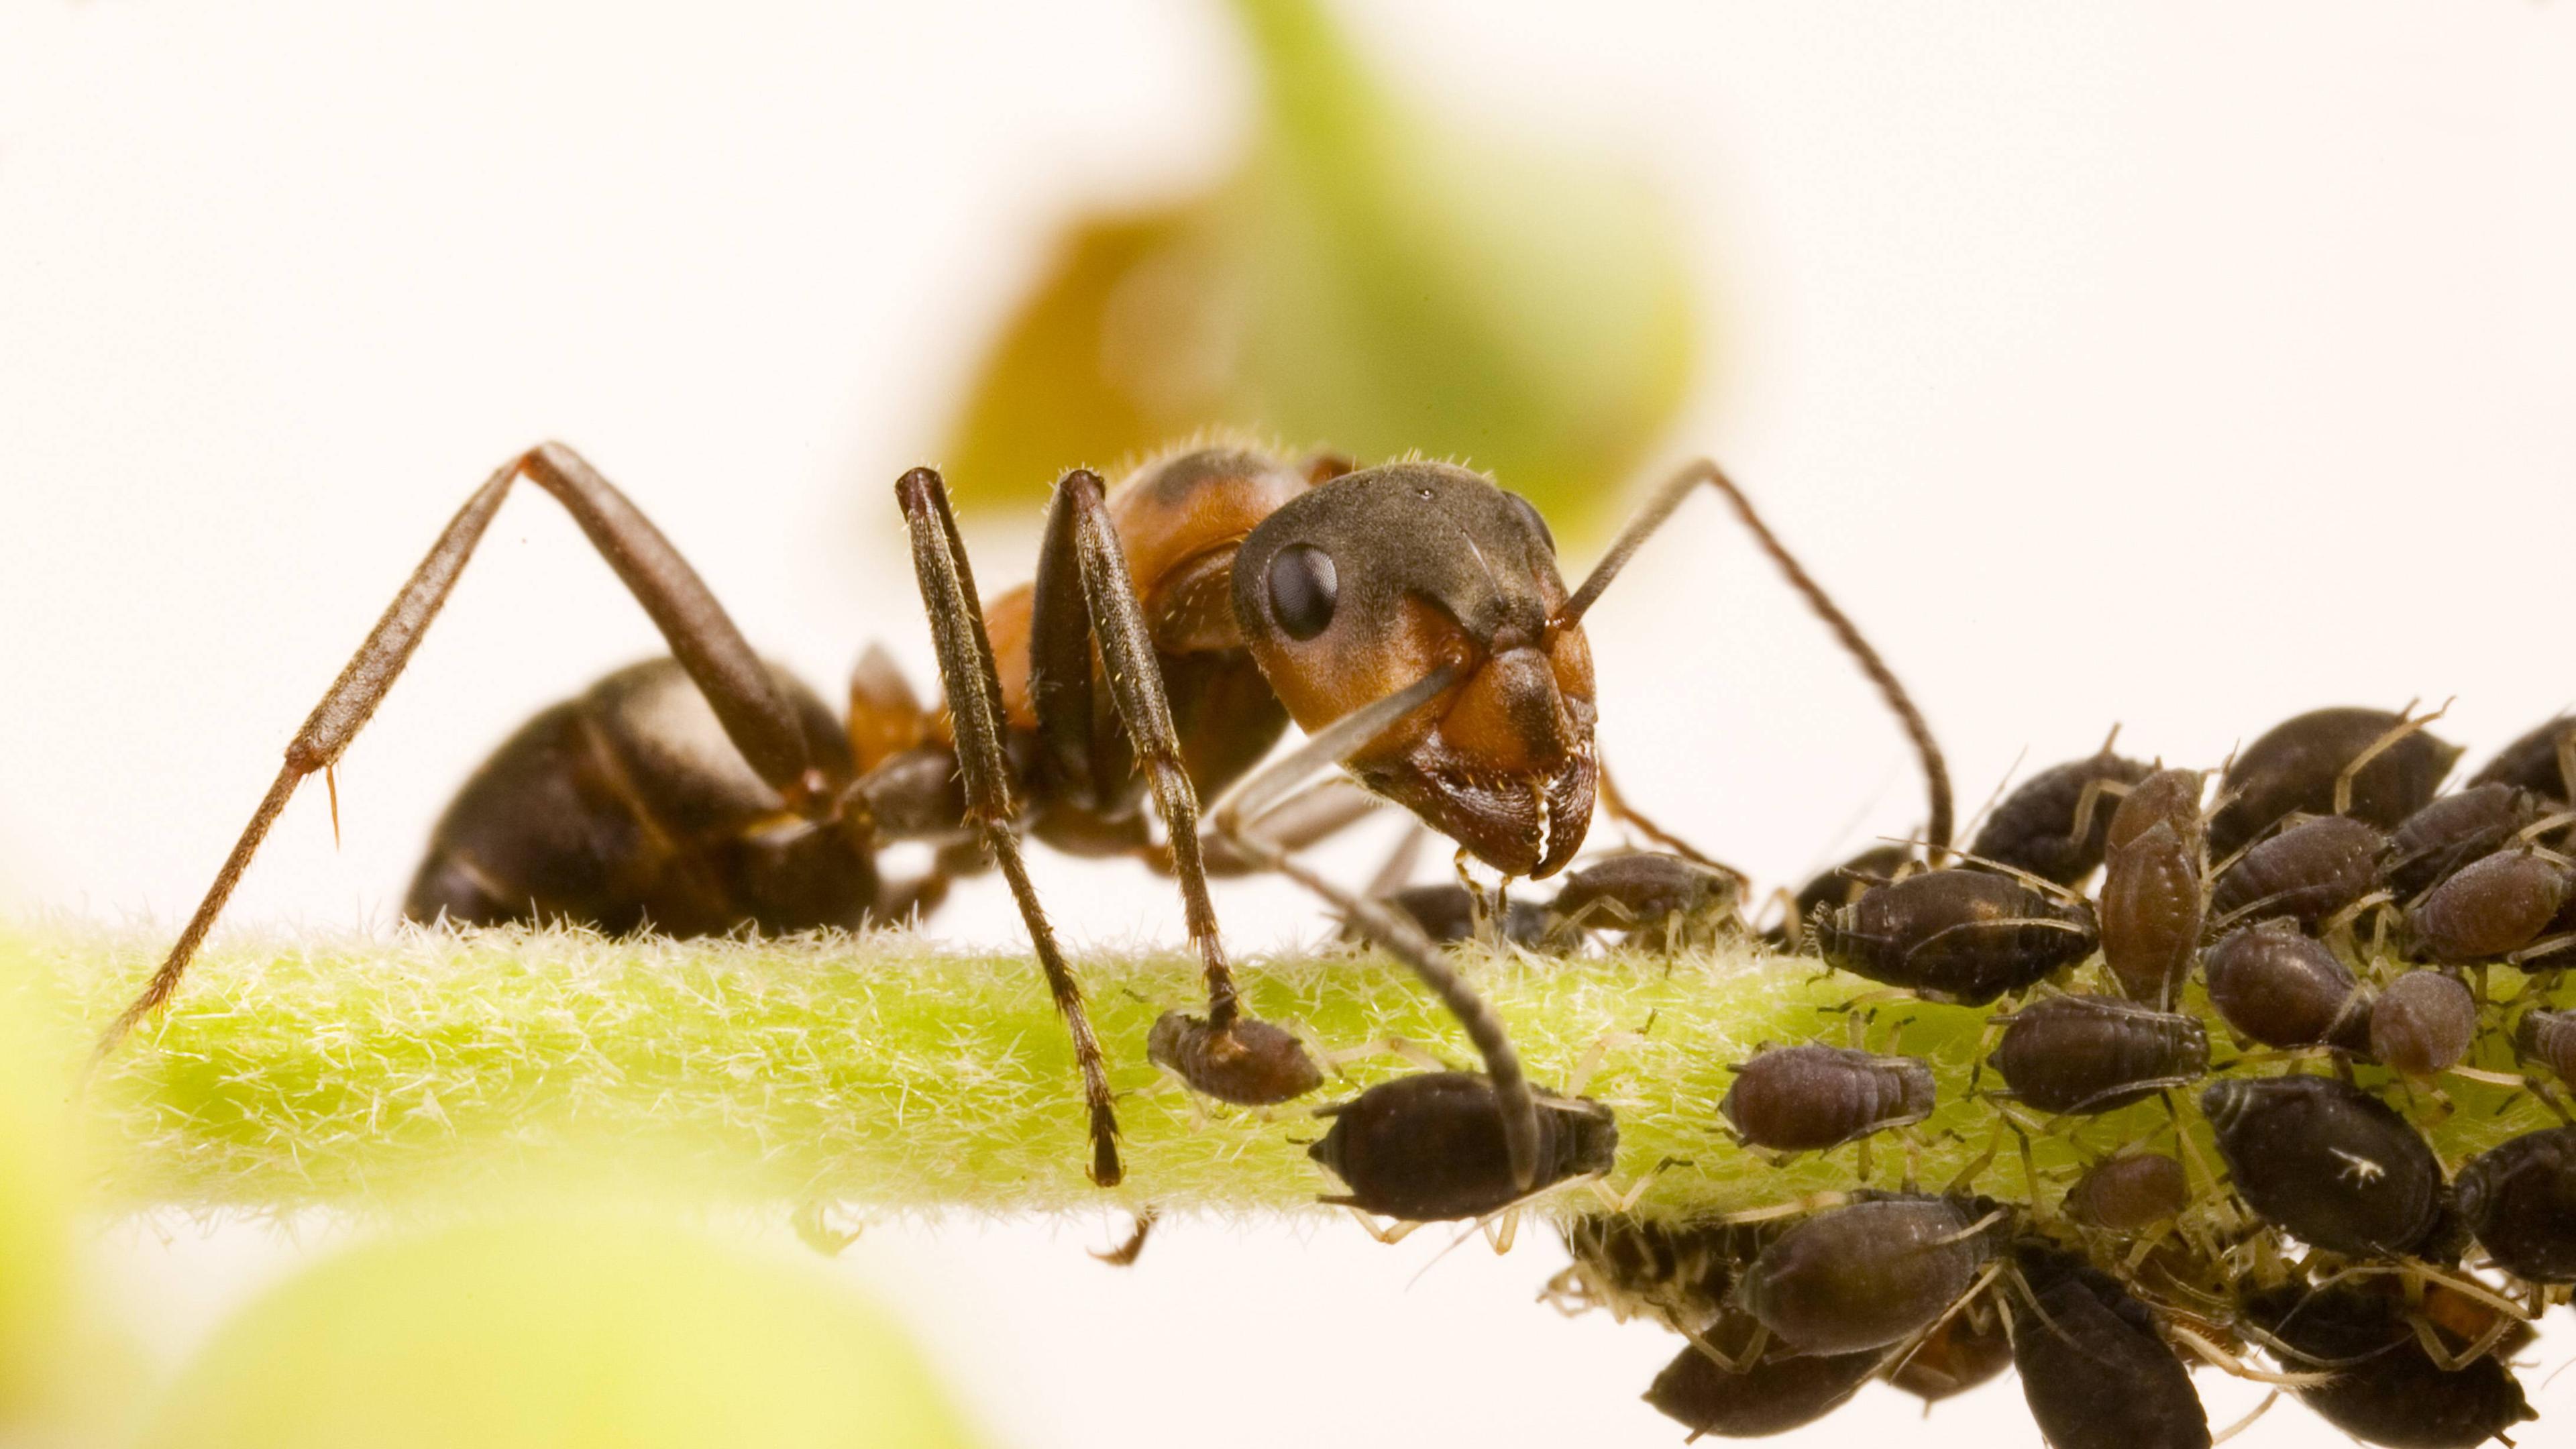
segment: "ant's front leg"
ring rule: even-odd
[[[1240,1105],[1265,1106],[1287,1101],[1318,1088],[1323,1073],[1293,1033],[1242,1014],[1236,984],[1219,935],[1202,855],[1196,791],[1184,765],[1156,648],[1096,473],[1077,468],[1060,481],[1049,510],[1038,561],[1030,622],[1030,695],[1042,740],[1062,787],[1097,804],[1098,714],[1093,707],[1094,644],[1115,708],[1164,819],[1190,937],[1202,963],[1209,1013],[1203,1020],[1175,1010],[1158,1019],[1148,1039],[1149,1056],[1207,1095]]]
[[[1117,1144],[1118,1131],[1101,1051],[1076,981],[1066,963],[1025,868],[1015,830],[1018,811],[1011,792],[1004,737],[1005,719],[997,668],[972,573],[940,476],[933,469],[915,468],[898,480],[895,489],[910,532],[917,578],[930,623],[955,738],[957,770],[965,791],[965,814],[1005,876],[1026,925],[1055,1004],[1067,1023],[1089,1113],[1093,1181],[1102,1187],[1115,1186],[1124,1177]]]
[[[570,448],[549,442],[509,460],[475,491],[452,519],[287,747],[284,764],[174,946],[151,980],[101,1036],[96,1053],[102,1059],[134,1025],[168,1000],[269,830],[303,779],[335,764],[399,678],[516,479],[524,476],[560,502],[660,630],[684,669],[706,698],[730,741],[789,810],[810,820],[828,820],[840,807],[811,758],[799,716],[701,578],[644,514]]]

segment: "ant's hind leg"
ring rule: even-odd
[[[965,791],[968,818],[1005,876],[1027,928],[1054,1001],[1066,1021],[1089,1112],[1093,1182],[1106,1188],[1124,1176],[1116,1141],[1118,1131],[1101,1051],[1076,981],[1063,957],[1020,856],[1004,744],[1004,718],[998,675],[970,567],[939,474],[918,467],[899,478],[895,489],[909,528],[917,577],[931,628],[956,740],[958,769]]]
[[[1323,1072],[1292,1032],[1242,1015],[1234,977],[1221,943],[1201,852],[1198,799],[1183,762],[1157,652],[1096,474],[1078,468],[1063,477],[1051,502],[1040,552],[1030,620],[1032,698],[1040,733],[1061,776],[1076,789],[1089,789],[1093,754],[1092,651],[1095,641],[1116,711],[1166,824],[1172,868],[1182,896],[1189,935],[1201,961],[1209,1005],[1205,1019],[1168,1011],[1149,1033],[1148,1054],[1201,1092],[1239,1105],[1266,1106],[1290,1100],[1321,1086]]]
[[[790,810],[814,820],[828,818],[839,805],[811,761],[799,716],[703,581],[647,517],[570,448],[547,442],[507,462],[473,493],[451,520],[287,747],[284,764],[177,941],[146,987],[102,1034],[96,1052],[102,1059],[136,1023],[166,1002],[267,834],[303,778],[333,766],[399,678],[516,479],[523,475],[559,501],[661,631],[680,663],[708,700],[730,741]]]

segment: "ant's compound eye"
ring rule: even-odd
[[[1505,493],[1506,497],[1518,508],[1545,544],[1551,556],[1556,552],[1556,545],[1551,531],[1543,516],[1527,499],[1515,493]]]
[[[1330,556],[1320,548],[1307,544],[1292,544],[1274,556],[1266,572],[1271,611],[1282,629],[1294,640],[1306,641],[1320,634],[1331,622],[1337,599],[1337,570]]]

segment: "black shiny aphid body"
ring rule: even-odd
[[[2151,1313],[2115,1280],[2065,1253],[2033,1246],[2017,1253],[2015,1265],[2029,1294],[2030,1313],[2014,1317],[2012,1350],[2032,1417],[2053,1449],[2208,1449],[2213,1441],[2207,1418],[2183,1364],[2156,1331]]]
[[[2527,790],[2501,782],[2475,786],[2437,798],[2399,824],[2391,833],[2382,871],[2389,889],[2402,901],[2414,898],[2467,865],[2505,847],[2517,833],[2541,819],[2547,808],[2541,798]]]
[[[2291,813],[2334,815],[2337,777],[2356,759],[2405,722],[2398,714],[2363,708],[2329,708],[2300,715],[2276,727],[2240,751],[2221,783],[2226,803],[2211,817],[2210,848],[2220,858],[2230,855]],[[2353,776],[2349,815],[2383,829],[2392,828],[2429,802],[2461,751],[2419,729],[2391,743]]]
[[[2433,888],[2407,912],[2407,922],[2420,953],[2436,961],[2467,962],[2498,958],[2535,942],[2576,892],[2576,875],[2560,860],[2547,853],[2528,849],[2501,851],[2470,863]]]
[[[1410,886],[1391,892],[1380,900],[1413,921],[1430,940],[1443,945],[1475,939],[1477,928],[1475,901],[1466,886],[1455,881]],[[1535,948],[1547,939],[1549,918],[1546,906],[1516,894],[1506,897],[1500,935],[1506,943]],[[1345,940],[1367,942],[1367,933],[1347,923],[1341,932]]]
[[[2576,734],[2576,716],[2557,716],[2516,739],[2470,778],[2471,787],[2500,783],[2524,789],[2547,799],[2562,801],[2576,799],[2576,780],[2568,779],[2562,767],[2562,750],[2569,737]]]
[[[2200,1099],[2238,1194],[2263,1218],[2316,1247],[2357,1257],[2409,1255],[2427,1243],[2441,1226],[2444,1188],[2440,1165],[2417,1130],[2384,1103],[2353,1086],[2326,1077],[2301,1075],[2264,1079],[2232,1079],[2214,1083]]]
[[[2513,1373],[2492,1355],[2448,1371],[2426,1351],[2406,1317],[2402,1301],[2345,1284],[2316,1291],[2294,1284],[2255,1294],[2242,1305],[2245,1320],[2268,1337],[2275,1356],[2290,1370],[2332,1372],[2329,1382],[2292,1390],[2307,1407],[2361,1441],[2394,1449],[2474,1449],[2535,1415]]]
[[[2232,932],[2203,953],[2207,988],[2213,1006],[2231,1029],[2266,1046],[2287,1048],[2331,1044],[2356,1052],[2368,1049],[2369,998],[2349,969],[2323,944],[2301,932],[2292,920],[2270,920]]]
[[[2170,1155],[2148,1152],[2114,1157],[2092,1167],[2068,1191],[2063,1206],[2069,1217],[2084,1225],[2118,1233],[2136,1233],[2177,1216],[2190,1204],[2190,1185],[2182,1163]]]
[[[2371,1006],[2369,1036],[2371,1054],[2393,1070],[2413,1076],[2427,1076],[2454,1067],[2468,1055],[2479,1022],[2475,1001],[2464,984],[2435,970],[2408,971],[2386,987]]]
[[[1828,963],[1862,977],[1908,989],[1929,1000],[1979,1006],[2034,984],[2091,954],[2097,939],[2091,910],[2081,904],[2056,901],[2012,879],[1975,870],[1929,871],[1869,889],[1854,903],[1819,918],[1816,927],[1818,949]]]
[[[1765,1248],[1737,1286],[1735,1302],[1759,1319],[1782,1343],[1803,1354],[1837,1354],[1884,1347],[1934,1322],[1969,1290],[1979,1271],[2000,1249],[2006,1234],[1991,1202],[1981,1198],[1902,1195],[1868,1199],[1823,1210],[1799,1223]]]
[[[879,886],[867,833],[783,818],[778,796],[743,759],[698,688],[675,659],[663,657],[621,669],[527,722],[475,771],[442,815],[404,903],[406,918],[464,925],[573,922],[616,936],[649,929],[678,937],[746,930],[773,935],[823,927],[854,928],[866,923]],[[772,678],[796,713],[816,768],[837,787],[854,772],[846,733],[829,708],[793,677],[773,667]]]
[[[2455,1203],[2465,1225],[2488,1255],[2501,1267],[2530,1281],[2555,1284],[2576,1283],[2576,1128],[2560,1127],[2516,1137],[2465,1163],[2455,1181]]]
[[[1756,1438],[1787,1432],[1820,1419],[1849,1399],[1876,1372],[1883,1354],[1874,1350],[1828,1355],[1766,1354],[1742,1372],[1732,1371],[1695,1346],[1687,1346],[1660,1372],[1644,1396],[1651,1406],[1694,1432],[1726,1438]]]
[[[1350,1101],[1317,1110],[1333,1122],[1325,1137],[1309,1146],[1308,1155],[1338,1176],[1351,1191],[1321,1200],[1411,1222],[1473,1218],[1500,1210],[1526,1194],[1513,1181],[1497,1099],[1490,1078],[1477,1073],[1435,1072],[1405,1076],[1372,1086]],[[1539,1163],[1531,1193],[1574,1177],[1609,1172],[1614,1160],[1618,1134],[1610,1108],[1589,1100],[1538,1091]]]
[[[1740,923],[1741,878],[1731,872],[1667,853],[1635,852],[1605,857],[1571,872],[1548,908],[1549,921],[1557,931],[1604,930],[1618,933],[1637,946],[1664,951],[1707,945]]]
[[[1749,1145],[1782,1152],[1825,1150],[1882,1130],[1921,1121],[1933,1111],[1935,1087],[1931,1068],[1920,1059],[1818,1045],[1769,1048],[1742,1065],[1718,1109]]]
[[[2072,886],[2102,864],[2112,816],[2119,802],[2116,795],[2102,789],[2103,785],[2131,786],[2147,777],[2151,766],[2106,752],[2062,764],[2035,774],[2007,795],[1989,816],[1968,849],[1969,854],[2028,872],[2059,885]],[[2090,792],[2090,813],[2078,835],[2078,814]]]
[[[2034,1002],[2012,1015],[1990,1059],[2017,1098],[2046,1112],[2085,1114],[2111,1111],[2204,1075],[2208,1061],[2207,1033],[2197,1017],[2161,1011],[2138,1003],[2105,996],[2064,996]]]
[[[2210,906],[2222,917],[2244,912],[2295,919],[2310,928],[2352,905],[2375,887],[2388,837],[2372,825],[2349,817],[2323,816],[2297,820],[2252,846],[2215,882]]]

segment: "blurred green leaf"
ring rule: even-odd
[[[898,1327],[816,1272],[742,1255],[670,1226],[616,1216],[480,1224],[360,1247],[300,1275],[219,1330],[156,1413],[143,1445],[258,1449],[432,1449],[603,1446],[625,1449],[864,1446],[874,1449],[964,1449],[973,1442]]]
[[[71,1209],[74,1196],[73,1149],[63,1105],[69,1083],[57,1069],[58,1058],[31,1024],[41,1014],[14,959],[23,948],[0,932],[0,983],[8,988],[0,993],[0,1425],[17,1423],[56,1409],[74,1345]]]
[[[1300,446],[1321,442],[1371,460],[1412,451],[1466,459],[1531,497],[1571,533],[1600,522],[1686,392],[1694,358],[1691,291],[1675,223],[1642,185],[1597,162],[1469,133],[1419,112],[1373,77],[1312,0],[1233,0],[1257,55],[1265,95],[1254,150],[1239,173],[1212,192],[1163,211],[1087,220],[1065,237],[1051,271],[1013,317],[987,359],[946,450],[952,484],[969,507],[1021,506],[1040,498],[1066,466],[1107,466],[1212,427],[1238,428]]]

